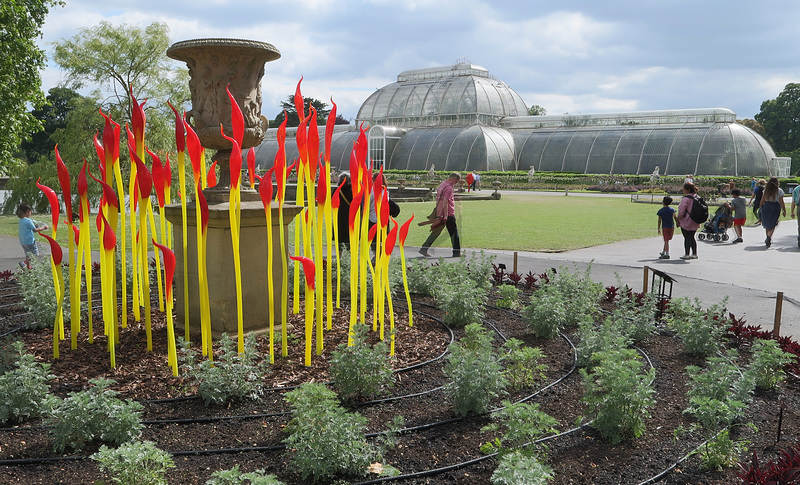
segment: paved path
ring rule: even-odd
[[[617,285],[617,274],[622,282],[638,291],[642,289],[645,266],[655,268],[675,278],[673,297],[699,298],[706,307],[729,296],[728,309],[738,317],[744,317],[749,324],[757,324],[769,330],[773,328],[777,292],[784,292],[781,319],[781,335],[790,335],[800,341],[800,250],[797,246],[797,227],[794,222],[784,221],[777,227],[770,250],[765,248],[763,228],[755,226],[744,227],[742,243],[697,241],[699,259],[686,261],[677,258],[683,251],[683,239],[679,233],[672,241],[671,254],[674,259],[664,260],[657,259],[663,244],[658,236],[556,253],[518,252],[518,273],[540,273],[549,268],[577,264],[581,271],[592,261],[592,277],[606,285]],[[513,268],[513,251],[485,251],[497,256],[497,262],[505,264],[510,272]],[[451,255],[450,248],[432,248],[431,253],[434,257]]]
[[[518,273],[540,273],[551,267],[578,265],[581,270],[592,261],[592,277],[607,286],[617,284],[617,278],[637,290],[642,290],[644,266],[655,268],[675,278],[673,297],[698,297],[706,307],[729,296],[728,309],[738,317],[743,317],[751,324],[757,324],[771,331],[774,322],[777,292],[784,292],[781,320],[781,335],[790,335],[800,341],[800,250],[797,246],[797,227],[794,222],[784,221],[777,228],[771,249],[765,249],[763,228],[751,226],[744,227],[744,243],[738,244],[698,241],[699,259],[686,261],[677,258],[682,252],[682,238],[679,233],[672,241],[672,260],[658,260],[662,244],[658,236],[556,253],[518,252]],[[24,258],[17,237],[0,236],[0,270],[18,271],[18,262]],[[513,267],[513,251],[485,251],[497,255],[497,262],[505,264],[510,271]],[[431,248],[432,256],[450,256],[451,250],[447,248]],[[407,253],[410,258],[416,253],[411,247]]]

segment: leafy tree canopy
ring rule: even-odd
[[[30,134],[42,126],[29,110],[29,104],[39,108],[45,101],[44,95],[41,91],[41,70],[45,64],[45,53],[35,45],[35,39],[41,36],[41,28],[51,7],[63,5],[63,2],[55,0],[1,0],[0,5],[0,43],[3,47],[0,51],[0,117],[0,171],[4,172],[18,162],[15,156],[19,149],[20,142],[29,138]]]
[[[129,93],[131,86],[134,95],[140,103],[147,100],[145,107],[148,123],[145,142],[155,151],[174,151],[174,135],[170,132],[173,116],[166,103],[169,99],[179,109],[189,101],[188,80],[188,70],[182,69],[164,54],[170,44],[167,24],[155,22],[143,28],[126,24],[116,25],[104,21],[96,26],[82,29],[74,37],[55,43],[54,60],[67,73],[67,81],[77,87],[91,87],[104,110],[110,113],[117,122],[123,125],[131,119],[131,103]],[[102,128],[102,119],[98,115],[98,123]]]
[[[85,157],[93,173],[97,174],[97,159],[92,139],[96,132],[104,129],[104,120],[98,112],[101,108],[123,127],[120,154],[123,177],[127,177],[129,162],[125,126],[131,119],[130,86],[139,103],[144,102],[147,120],[145,142],[151,150],[162,155],[175,151],[174,128],[174,116],[167,104],[168,99],[180,110],[189,101],[188,72],[164,55],[169,43],[167,26],[162,23],[154,23],[144,28],[126,25],[115,26],[105,21],[94,27],[81,29],[76,36],[56,43],[54,59],[65,73],[69,86],[51,91],[50,95],[54,104],[52,109],[36,111],[30,115],[46,123],[52,122],[23,153],[31,164],[16,169],[10,185],[12,192],[3,209],[5,213],[13,212],[15,204],[21,201],[43,210],[46,206],[44,198],[35,185],[36,179],[41,177],[43,183],[57,190],[58,185],[52,148],[58,143],[59,151],[72,176],[73,194],[80,168]],[[92,91],[90,96],[74,96],[74,89],[88,88]]]
[[[547,110],[543,107],[538,105],[533,105],[529,108],[528,113],[529,115],[534,116],[546,115],[547,114]]]
[[[763,126],[767,140],[769,140],[778,156],[787,156],[792,157],[792,163],[791,172],[795,174],[800,167],[800,83],[788,83],[776,99],[762,101],[760,112],[755,115],[755,120]]]
[[[41,130],[33,133],[29,141],[24,141],[21,145],[20,156],[28,163],[36,163],[43,159],[52,159],[55,142],[52,137],[56,130],[65,128],[73,100],[82,96],[72,89],[63,87],[55,87],[50,89],[46,99],[47,103],[31,111],[32,116],[40,122]]]
[[[800,148],[800,83],[788,83],[776,99],[764,101],[761,105],[760,112],[755,115],[755,120],[762,124],[766,133],[773,143],[774,150],[779,153],[789,152]]]
[[[278,126],[284,121],[284,110],[287,118],[287,127],[294,127],[299,126],[300,120],[294,102],[294,95],[289,95],[286,101],[281,101],[281,107],[282,111],[275,118],[275,124],[270,126]],[[308,97],[304,97],[304,111],[307,117],[311,105],[317,112],[317,121],[318,125],[324,125],[330,112],[327,108],[328,104],[314,98]]]

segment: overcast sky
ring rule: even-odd
[[[52,42],[74,36],[80,28],[97,25],[101,20],[145,26],[157,20],[169,25],[171,42],[204,37],[246,38],[271,43],[281,51],[281,59],[267,64],[263,85],[263,114],[272,119],[280,110],[280,101],[292,94],[301,74],[303,94],[323,100],[334,99],[345,118],[354,118],[362,102],[376,89],[396,81],[397,74],[408,69],[450,65],[461,57],[486,68],[520,94],[528,106],[535,104],[545,107],[550,115],[686,108],[723,107],[732,109],[740,118],[753,118],[764,100],[776,98],[788,82],[800,82],[800,56],[797,27],[800,22],[800,2],[793,0],[588,0],[576,1],[498,0],[136,0],[66,0],[66,7],[53,7],[43,28],[42,46],[50,53]],[[43,76],[45,92],[63,79],[52,63]]]

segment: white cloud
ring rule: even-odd
[[[265,114],[271,117],[304,74],[304,93],[325,101],[333,94],[343,115],[354,118],[361,103],[375,89],[394,81],[397,74],[406,69],[446,65],[463,56],[484,67],[520,93],[527,103],[543,105],[551,114],[626,110],[726,106],[741,116],[753,117],[763,100],[775,98],[787,83],[799,80],[795,67],[800,56],[791,27],[800,7],[782,0],[768,8],[746,3],[722,10],[713,2],[701,5],[694,2],[641,3],[576,0],[566,3],[532,2],[528,0],[370,0],[338,2],[331,0],[299,0],[292,2],[273,0],[150,0],[103,2],[96,0],[70,0],[65,7],[51,8],[40,44],[49,49],[48,43],[75,35],[79,28],[95,26],[102,20],[146,26],[155,20],[167,23],[172,41],[203,37],[240,37],[270,42],[282,52],[282,58],[268,65],[263,83]],[[53,65],[43,73],[45,91],[61,79]]]

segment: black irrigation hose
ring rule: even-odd
[[[276,417],[291,414],[288,412],[255,415],[180,419],[144,421],[141,424],[152,425],[203,423],[228,420]],[[186,456],[216,454],[239,453],[251,451],[259,452],[286,449],[282,444],[266,447],[251,447],[171,452],[172,456]],[[398,433],[403,434],[427,429],[486,415],[505,408],[502,407],[485,413],[465,417],[455,418],[399,430]],[[72,456],[70,457],[55,457],[12,460],[0,460],[0,466],[7,465],[18,465],[85,459],[81,456]],[[574,346],[566,335],[561,334],[573,349],[573,365],[569,372],[554,382],[517,402],[523,402],[531,398],[562,381],[574,371],[577,359]],[[492,457],[492,454],[434,471],[419,472],[434,474],[454,469],[465,467]],[[431,315],[419,312],[443,325],[450,331],[451,339],[454,339],[454,335],[447,325]],[[365,434],[366,439],[386,434],[384,432]],[[412,397],[433,392],[442,387],[416,394],[405,396]],[[373,403],[387,402],[399,398],[390,398],[376,401]],[[408,478],[408,474],[400,477],[390,477],[395,479]],[[432,360],[433,361],[441,359],[444,354]],[[11,428],[16,431],[21,428]]]
[[[359,482],[352,485],[367,485],[431,476],[467,467],[487,460],[496,457],[498,453],[494,453],[443,467],[390,477],[384,477],[372,480]],[[517,401],[519,403],[524,402],[529,399],[562,381],[574,372],[577,365],[577,353],[573,343],[565,334],[561,333],[561,336],[569,343],[573,350],[573,365],[569,372],[560,379],[541,389],[529,396]],[[540,443],[561,437],[570,434],[583,428],[591,424],[592,420],[572,429],[558,434],[542,438],[533,442],[522,445],[524,447],[536,443]],[[461,418],[452,419],[440,422],[442,424],[447,424],[465,419],[496,412],[505,408],[501,407],[487,413]],[[399,431],[401,433],[408,432],[412,430],[427,429],[440,423],[431,423],[425,426],[404,429]],[[652,361],[649,357],[642,349],[636,348],[637,351],[644,356],[650,366],[653,367]],[[688,455],[681,460],[685,460],[689,455]]]
[[[442,359],[448,352],[447,348],[455,341],[455,335],[451,328],[439,319],[431,315],[421,311],[415,312],[429,318],[439,324],[446,330],[449,335],[450,339],[444,352],[434,358],[392,371],[396,374],[408,372],[421,367],[429,365]],[[199,395],[185,396],[174,398],[169,398],[150,400],[145,400],[139,401],[145,403],[164,403],[179,402],[199,399]],[[298,388],[299,385],[281,386],[264,389],[265,393],[289,391]],[[441,388],[436,388],[431,390],[416,394],[385,399],[386,402],[407,397],[413,397],[437,390]],[[377,404],[385,400],[377,400],[366,403],[361,403],[361,405],[372,404]],[[425,305],[423,302],[418,304]],[[415,306],[418,303],[414,301]],[[346,298],[342,300],[348,301]]]
[[[156,425],[181,424],[197,424],[210,423],[222,421],[228,421],[267,418],[285,416],[292,413],[286,412],[253,414],[249,415],[211,417],[189,418],[181,418],[158,420],[153,420],[141,421],[141,424],[149,426]]]
[[[74,461],[83,460],[89,457],[85,456],[71,455],[72,456],[58,457],[31,458],[23,459],[14,459],[0,460],[0,466],[10,466],[31,465],[65,461]]]

